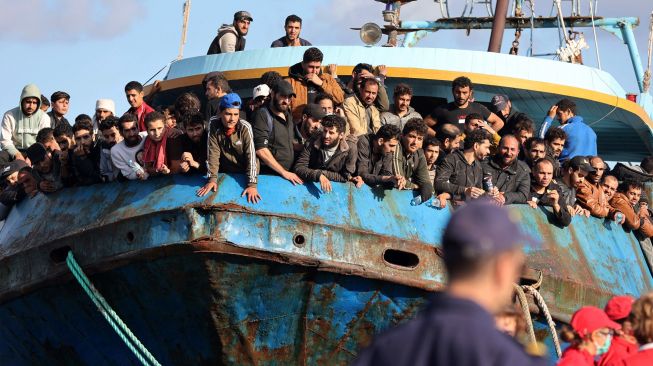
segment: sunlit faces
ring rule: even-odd
[[[42,142],[47,151],[51,152],[51,153],[58,150],[62,150],[61,149],[56,139],[52,138]]]
[[[570,111],[572,110],[561,110],[559,107],[556,111],[556,117],[560,122],[564,124],[565,123],[571,118],[575,115]]]
[[[465,132],[468,134],[475,130],[482,128],[482,126],[486,123],[481,119],[476,119],[472,118],[467,121],[466,121],[464,126],[465,128]]]
[[[290,107],[292,96],[286,96],[278,94],[275,93],[273,102],[276,109],[283,112],[283,111],[287,111]]]
[[[519,130],[518,132],[517,130],[516,136],[522,146],[523,146],[528,139],[533,137],[533,131],[523,130]]]
[[[240,114],[240,109],[236,108],[224,108],[220,113],[222,123],[225,129],[229,130],[235,128],[239,120]]]
[[[418,132],[413,130],[402,136],[402,144],[405,151],[406,152],[411,154],[414,153],[422,147],[424,138],[424,135],[418,134]]]
[[[588,174],[588,172],[581,169],[575,170],[571,168],[568,168],[569,170],[570,183],[572,187],[579,188],[585,180]]]
[[[398,112],[403,113],[407,112],[411,103],[412,95],[408,94],[405,94],[397,96],[394,97],[395,107]]]
[[[564,147],[565,141],[566,140],[559,138],[557,138],[552,140],[549,144],[553,158],[558,158],[560,155]]]
[[[288,40],[292,42],[298,39],[301,31],[301,23],[299,22],[288,22],[285,26],[286,38],[287,36]]]
[[[625,193],[625,194],[629,201],[631,205],[635,205],[640,202],[641,194],[641,188],[639,187],[634,187],[630,186],[632,187],[628,187],[628,189]]]
[[[613,197],[616,192],[618,188],[618,181],[615,177],[609,176],[604,180],[604,181],[601,187],[602,187],[604,193],[607,199],[608,200],[609,200]]]
[[[205,94],[208,100],[213,99],[214,99],[219,97],[220,91],[218,87],[211,81],[206,82]]]
[[[135,146],[140,142],[141,138],[139,135],[139,130],[137,122],[133,121],[134,122],[125,122],[121,123],[121,133],[124,139],[127,146]]]
[[[321,62],[319,61],[312,61],[306,63],[302,62],[302,64],[305,74],[319,74],[320,72],[321,66]]]
[[[61,98],[52,103],[52,109],[55,113],[56,115],[61,116],[65,115],[68,111],[69,107],[69,100],[65,98]]]
[[[146,125],[146,131],[149,139],[153,141],[158,142],[162,140],[164,134],[165,128],[165,120],[161,119],[149,121]]]
[[[111,147],[120,142],[123,138],[120,134],[117,128],[118,127],[113,126],[113,127],[101,131],[104,141]]]
[[[553,178],[553,165],[550,161],[546,160],[540,160],[533,168],[533,177],[537,186],[542,187],[548,187],[551,182]]]
[[[530,160],[534,162],[544,158],[546,155],[546,148],[544,143],[533,143],[531,146],[530,150],[528,150],[528,155],[530,159]]]
[[[474,151],[475,159],[479,161],[486,159],[489,155],[490,153],[490,145],[491,147],[490,140],[486,139],[479,143],[475,143],[474,146]]]
[[[323,110],[325,114],[329,115],[334,113],[334,105],[332,100],[328,98],[324,98],[318,102],[318,104]]]
[[[438,145],[433,144],[426,146],[424,149],[424,153],[426,161],[429,166],[434,165],[437,160],[440,154],[440,148]]]
[[[302,118],[302,128],[304,132],[307,136],[310,136],[322,129],[321,120],[310,117],[303,115]]]
[[[366,106],[372,106],[377,97],[379,87],[377,83],[367,82],[364,87],[360,92],[361,96],[361,99]]]
[[[375,141],[379,150],[382,154],[394,153],[399,142],[398,139],[394,138],[386,140],[382,138],[380,138]]]
[[[99,123],[100,122],[104,121],[107,117],[112,116],[113,116],[113,113],[110,111],[109,110],[100,108],[101,109],[96,109],[95,114],[96,121]]]
[[[598,158],[590,158],[590,164],[595,170],[595,172],[590,172],[587,177],[587,180],[594,185],[598,185],[602,178],[605,172],[606,168],[605,164],[602,159]]]
[[[235,22],[235,25],[240,35],[247,35],[249,27],[251,22],[249,20],[245,19],[240,19]]]
[[[21,107],[23,112],[26,116],[30,116],[36,112],[38,108],[39,104],[39,99],[38,99],[34,97],[26,97],[28,98],[24,98],[21,102]]]
[[[92,131],[84,130],[86,129],[82,129],[74,132],[74,137],[76,145],[84,147],[86,150],[90,150],[94,142],[94,137]]]
[[[125,92],[127,100],[131,107],[135,108],[139,108],[142,105],[144,93],[142,91],[140,92],[135,89],[131,89],[131,90]]]
[[[470,99],[472,94],[471,88],[468,86],[464,86],[466,87],[457,87],[452,90],[452,92],[454,99],[455,103],[458,107],[462,107],[466,106]]]
[[[187,123],[185,129],[186,134],[190,140],[194,143],[200,143],[204,134],[205,129],[203,124],[193,124]]]
[[[322,142],[323,148],[328,149],[338,145],[339,141],[344,137],[344,132],[339,132],[336,126],[329,127],[323,127],[322,132]]]
[[[516,137],[507,137],[502,138],[499,148],[499,152],[501,156],[502,162],[505,167],[513,163],[517,158],[519,154],[519,143]]]

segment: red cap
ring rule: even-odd
[[[598,329],[602,328],[621,329],[621,326],[617,323],[609,319],[606,313],[599,308],[592,306],[585,306],[575,312],[571,319],[570,324],[576,333],[582,338]]]
[[[630,313],[635,299],[630,296],[625,295],[623,296],[616,296],[610,299],[606,305],[604,310],[607,315],[610,319],[615,321],[623,319],[627,317]]]

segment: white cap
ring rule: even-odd
[[[266,97],[269,96],[270,92],[270,88],[265,84],[260,84],[253,89],[253,99],[255,99],[258,97],[262,96]]]
[[[113,100],[109,99],[98,99],[96,102],[96,110],[100,109],[107,110],[111,112],[115,115],[115,104]]]

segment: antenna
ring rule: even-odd
[[[181,60],[183,57],[183,52],[184,46],[186,42],[187,31],[189,18],[191,5],[191,0],[186,0],[183,6],[183,19],[182,32],[179,50],[178,57],[177,55],[177,60]]]

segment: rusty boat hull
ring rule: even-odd
[[[49,196],[40,195],[15,206],[0,233],[1,251],[0,262],[0,359],[11,365],[48,364],[134,364],[138,362],[100,315],[66,267],[61,254],[71,250],[98,289],[136,335],[162,364],[347,364],[378,332],[413,317],[427,303],[429,293],[442,287],[445,281],[439,239],[452,210],[410,205],[411,193],[335,184],[333,193],[323,195],[314,182],[295,187],[279,177],[265,176],[258,186],[264,201],[254,206],[239,196],[245,184],[243,176],[220,175],[218,192],[203,198],[194,195],[204,178],[197,176],[174,176],[139,182],[118,183],[68,189]],[[528,283],[543,278],[540,290],[557,324],[565,323],[579,304],[603,305],[613,294],[638,294],[652,290],[653,282],[641,245],[634,235],[609,222],[593,218],[574,218],[570,228],[559,228],[549,223],[549,211],[513,206],[525,232],[543,239],[545,246],[527,251],[529,271],[522,280]],[[531,303],[538,337],[550,344],[551,339],[538,308]]]

